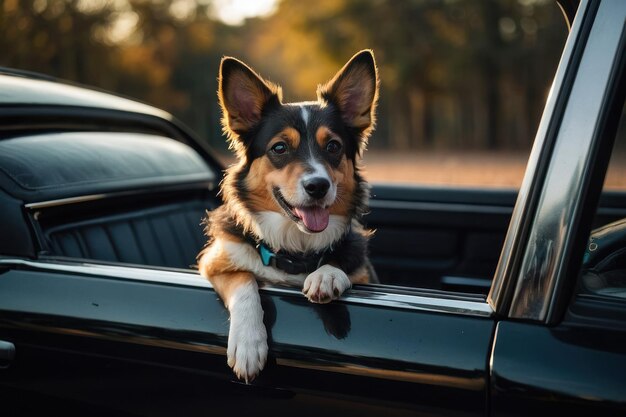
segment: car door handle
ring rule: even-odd
[[[7,368],[13,360],[15,356],[15,347],[13,343],[5,341],[0,341],[0,369]]]

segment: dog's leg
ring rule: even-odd
[[[257,283],[253,275],[247,272],[228,272],[209,277],[210,281],[230,313],[230,326],[227,353],[228,364],[233,370],[236,375],[247,383],[253,380],[263,368],[266,362],[268,350],[266,329],[263,322],[263,312]]]
[[[351,287],[351,282],[345,272],[340,269],[329,264],[322,266],[312,273],[305,279],[302,292],[311,302],[318,303],[327,303],[340,297],[345,290]]]

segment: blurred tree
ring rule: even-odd
[[[263,75],[283,85],[287,101],[314,99],[316,85],[329,79],[352,54],[363,48],[374,48],[382,81],[377,130],[370,146],[377,148],[406,149],[529,149],[566,36],[566,24],[553,0],[318,0],[315,4],[294,0],[281,0],[273,15],[248,19],[240,26],[229,26],[216,20],[212,0],[5,0],[0,5],[0,65],[36,71],[118,92],[166,109],[191,126],[217,148],[225,150],[216,98],[218,64],[223,55],[232,55],[245,60]]]
[[[542,0],[457,0],[451,1],[417,0],[398,1],[326,0],[320,2],[333,4],[310,13],[306,5],[296,0],[284,0],[279,10],[297,8],[297,14],[308,16],[295,23],[303,33],[315,33],[323,38],[321,42],[336,62],[342,62],[356,50],[368,47],[375,50],[381,70],[382,88],[380,111],[382,116],[373,146],[378,143],[398,149],[416,148],[527,148],[530,144],[566,35],[566,25],[555,3]]]
[[[104,4],[98,8],[86,9],[80,6],[83,2],[76,1],[31,1],[5,0],[0,11],[0,64],[7,66],[36,71],[73,80],[80,80],[84,82],[105,87],[114,85],[114,80],[110,78],[107,70],[112,64],[108,52],[110,47],[100,43],[92,42],[92,34],[96,29],[110,24],[114,11],[111,4]]]

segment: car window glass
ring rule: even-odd
[[[591,232],[585,251],[581,281],[582,291],[626,300],[626,204],[626,189],[625,185],[626,173],[626,112],[623,108],[614,144],[603,187],[603,196],[596,217],[594,228]]]
[[[610,161],[607,171],[604,186],[604,191],[626,191],[626,105],[622,112]]]

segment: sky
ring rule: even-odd
[[[215,0],[213,4],[215,15],[218,19],[229,25],[239,25],[243,23],[246,18],[270,15],[277,6],[278,0]]]
[[[185,20],[191,16],[196,7],[197,3],[209,3],[212,10],[213,17],[228,25],[242,25],[246,18],[267,16],[275,12],[280,0],[173,0],[170,4],[169,12],[178,19]],[[130,9],[126,0],[112,0],[119,12],[118,16],[106,33],[106,37],[108,41],[115,44],[127,40],[136,29],[139,22],[139,16]],[[79,8],[87,12],[97,10],[107,5],[107,0],[79,0]],[[44,8],[49,0],[34,0]]]

